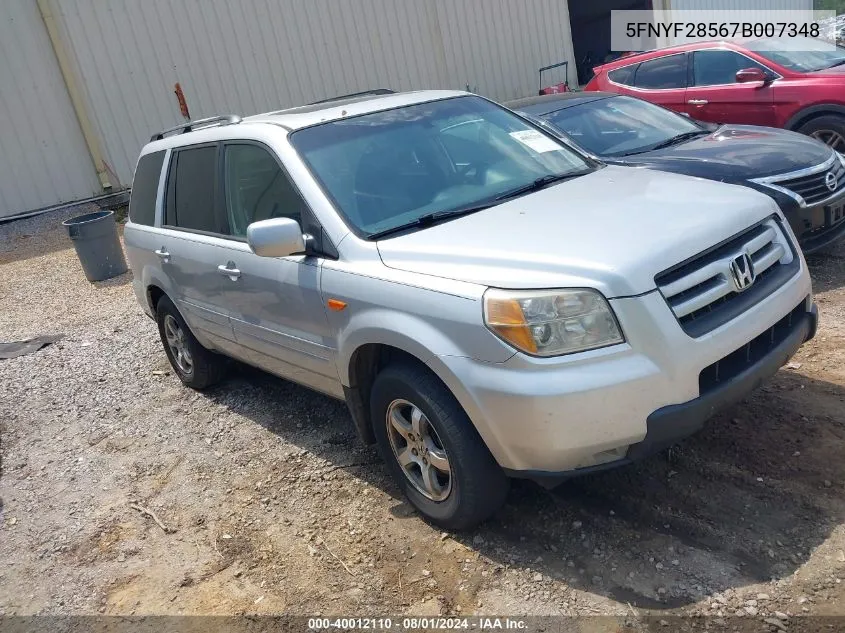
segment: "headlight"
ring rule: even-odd
[[[603,296],[596,291],[585,289],[570,290],[512,291],[489,288],[484,295],[484,320],[488,328],[505,341],[522,351],[535,356],[555,356],[587,350],[624,342],[624,338],[612,310]]]

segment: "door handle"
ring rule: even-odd
[[[219,273],[227,276],[233,281],[237,280],[241,275],[241,271],[235,267],[234,262],[229,262],[225,265],[219,265],[217,269]]]
[[[153,252],[165,263],[169,261],[170,257],[170,253],[163,247]]]
[[[702,105],[706,105],[709,103],[708,100],[702,99],[691,99],[686,102],[690,105],[695,105],[699,106]]]

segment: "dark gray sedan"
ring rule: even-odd
[[[695,121],[661,107],[633,97],[600,92],[572,92],[535,97],[509,102],[505,105],[550,130],[558,136],[605,163],[662,170],[752,187],[768,194],[778,202],[806,253],[813,252],[845,236],[845,157],[815,139],[796,133],[774,128],[740,125],[719,125]]]

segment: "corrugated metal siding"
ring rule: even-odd
[[[743,0],[739,2],[735,0],[668,0],[671,10],[758,10],[762,11],[785,10],[813,10],[813,0]]]
[[[538,67],[570,59],[570,79],[575,77],[566,0],[240,0],[62,0],[56,3],[65,40],[83,81],[109,164],[124,184],[129,184],[138,152],[151,133],[182,122],[172,87],[181,82],[193,119],[223,113],[252,114],[375,87],[403,90],[426,88],[465,88],[467,84],[482,94],[502,100],[536,93]]]
[[[34,0],[4,0],[0,24],[0,140],[0,217],[7,217],[42,207],[92,196],[101,190],[57,63],[46,29]]]

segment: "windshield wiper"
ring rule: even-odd
[[[593,170],[589,169],[563,174],[551,174],[543,176],[526,185],[514,189],[506,192],[494,198],[499,201],[516,197],[528,193],[541,190],[550,184],[570,179],[590,173]]]
[[[367,236],[367,240],[377,240],[390,235],[414,228],[425,228],[446,220],[451,219],[481,211],[496,205],[496,202],[486,202],[479,204],[450,210],[434,212],[423,215],[411,221],[371,234]]]
[[[675,136],[663,142],[657,144],[644,151],[652,151],[672,146],[702,135],[711,133],[704,130],[699,130],[683,133]]]

